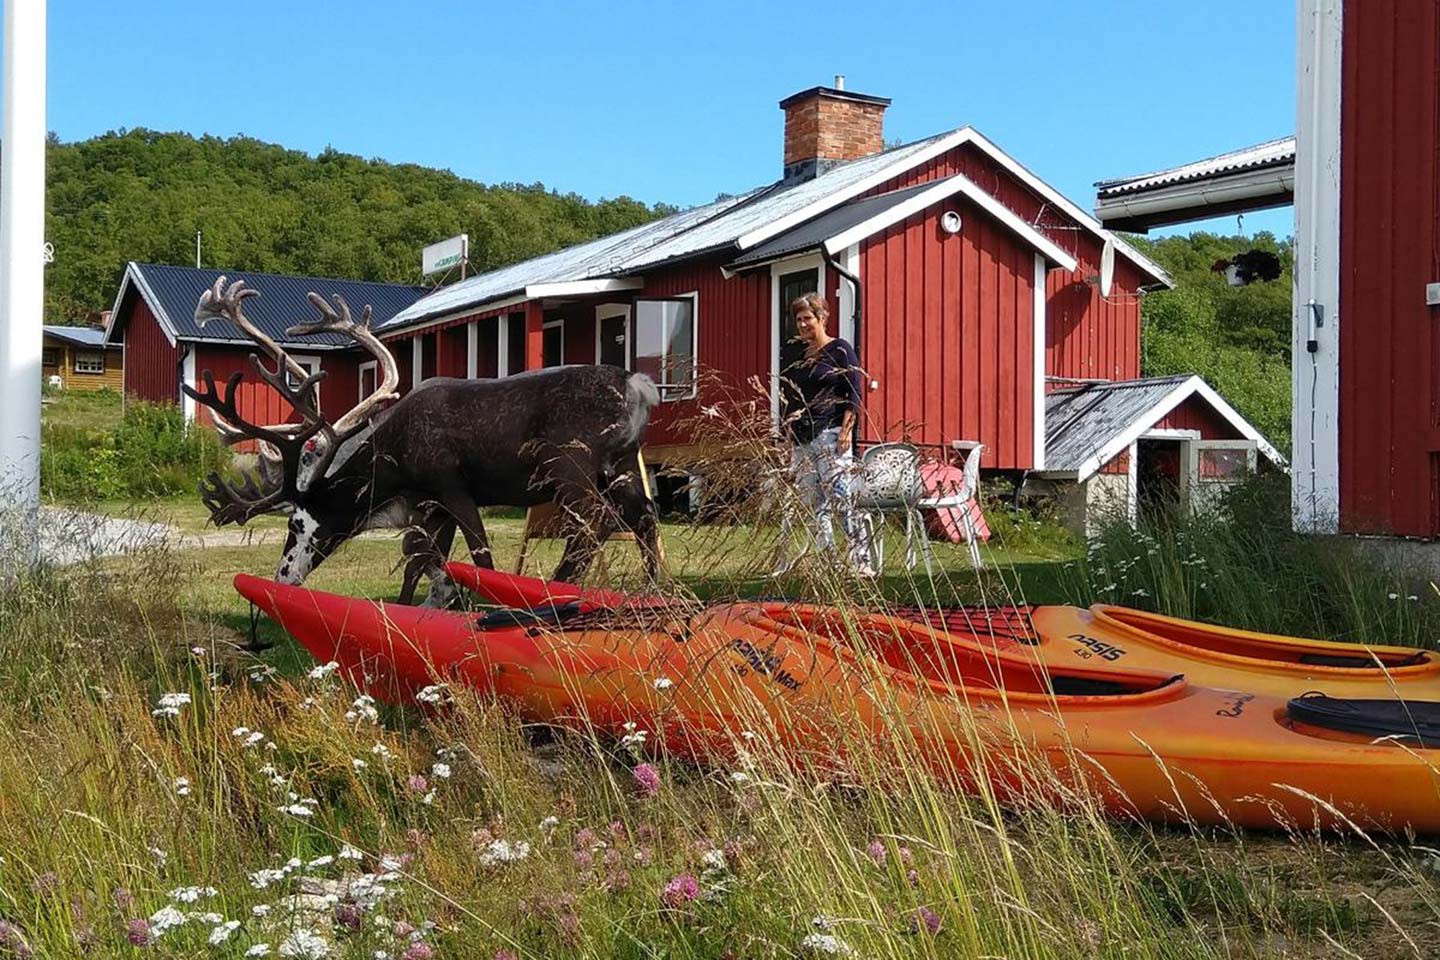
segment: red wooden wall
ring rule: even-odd
[[[152,402],[175,403],[180,399],[178,366],[181,354],[179,348],[170,344],[154,315],[142,298],[132,293],[129,300],[129,314],[123,327],[124,353],[123,391],[125,395]]]
[[[1241,434],[1203,399],[1197,396],[1192,396],[1186,400],[1155,424],[1155,428],[1168,429],[1187,429],[1199,431],[1201,439],[1214,440],[1244,439]]]
[[[249,360],[250,347],[233,347],[214,344],[195,344],[196,356],[195,368],[197,379],[207,369],[211,372],[222,395],[226,381],[237,370],[245,375],[237,391],[237,410],[250,422],[261,425],[299,421],[299,416],[281,396],[258,378]],[[330,422],[338,419],[359,402],[358,363],[370,356],[356,353],[317,352],[321,370],[327,373],[319,387],[322,413]],[[204,423],[211,423],[208,408],[197,407],[197,417]]]
[[[904,435],[919,443],[938,444],[958,439],[980,440],[987,446],[981,463],[988,468],[1020,469],[1033,467],[1033,431],[1035,411],[1033,294],[1034,250],[970,203],[953,198],[890,228],[863,243],[861,271],[864,300],[861,341],[862,364],[879,388],[866,394],[863,416],[866,439],[897,439]],[[963,227],[959,235],[949,236],[939,228],[939,217],[948,208],[961,212]]]
[[[870,190],[869,196],[961,173],[1078,259],[1079,265],[1072,274],[1052,269],[1047,278],[1047,339],[1046,372],[1047,376],[1127,380],[1139,377],[1140,313],[1139,288],[1147,279],[1129,259],[1117,255],[1115,281],[1109,298],[1100,297],[1098,287],[1085,281],[1097,273],[1102,243],[1088,230],[1048,202],[973,145],[964,144]]]
[[[1440,537],[1440,336],[1436,335],[1437,308],[1425,306],[1425,283],[1440,280],[1440,169],[1436,169],[1440,145],[1440,0],[1351,0],[1343,6],[1341,115],[1339,469],[1341,529],[1347,532]],[[1298,375],[1304,376],[1304,354],[1297,356]]]

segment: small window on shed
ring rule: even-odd
[[[74,372],[78,374],[103,374],[105,370],[105,356],[103,352],[85,351],[77,351],[74,356]]]

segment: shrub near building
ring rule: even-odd
[[[41,470],[42,491],[48,499],[67,501],[147,498],[192,492],[199,478],[228,461],[229,456],[209,430],[186,424],[180,407],[128,401],[122,409],[118,395],[111,393],[104,398],[61,395],[46,405],[42,433]]]

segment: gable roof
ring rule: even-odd
[[[832,255],[916,213],[957,194],[965,196],[1047,258],[1051,264],[1065,270],[1074,270],[1078,264],[1075,258],[964,176],[956,174],[943,179],[926,182],[875,196],[851,201],[758,245],[729,264],[734,269],[754,266],[797,253],[822,247]]]
[[[126,293],[133,287],[144,297],[170,342],[184,341],[245,344],[253,342],[228,321],[212,318],[202,327],[195,322],[194,313],[200,295],[222,275],[232,280],[243,279],[262,294],[246,302],[245,313],[262,331],[283,346],[313,349],[346,348],[355,342],[348,337],[331,333],[296,338],[285,335],[288,326],[316,319],[318,315],[306,296],[311,290],[328,297],[335,293],[345,298],[357,320],[365,304],[372,306],[372,326],[377,327],[430,292],[416,286],[336,279],[129,262],[105,330],[105,343],[112,342]]]
[[[83,327],[56,325],[43,325],[43,334],[64,341],[77,346],[88,347],[119,346],[104,344],[105,331],[92,327]]]
[[[384,328],[388,333],[417,324],[442,320],[526,299],[527,287],[609,277],[634,277],[647,269],[711,253],[743,254],[766,241],[821,216],[917,166],[969,142],[1100,240],[1113,240],[1118,253],[1132,261],[1158,284],[1172,285],[1168,273],[977,132],[968,126],[837,165],[807,181],[779,181],[748,193],[666,217],[635,228],[491,271],[443,288],[396,314]]]
[[[1193,396],[1200,396],[1245,439],[1254,440],[1259,451],[1282,468],[1286,459],[1250,424],[1197,375],[1177,375],[1081,386],[1053,391],[1046,396],[1045,423],[1045,473],[1074,474],[1081,482],[1096,472],[1178,406]]]

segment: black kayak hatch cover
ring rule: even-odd
[[[1359,734],[1375,738],[1392,737],[1427,748],[1440,747],[1440,703],[1428,701],[1411,701],[1391,699],[1356,699],[1334,698],[1321,694],[1309,694],[1288,701],[1288,715],[1296,722],[1331,730]]]

